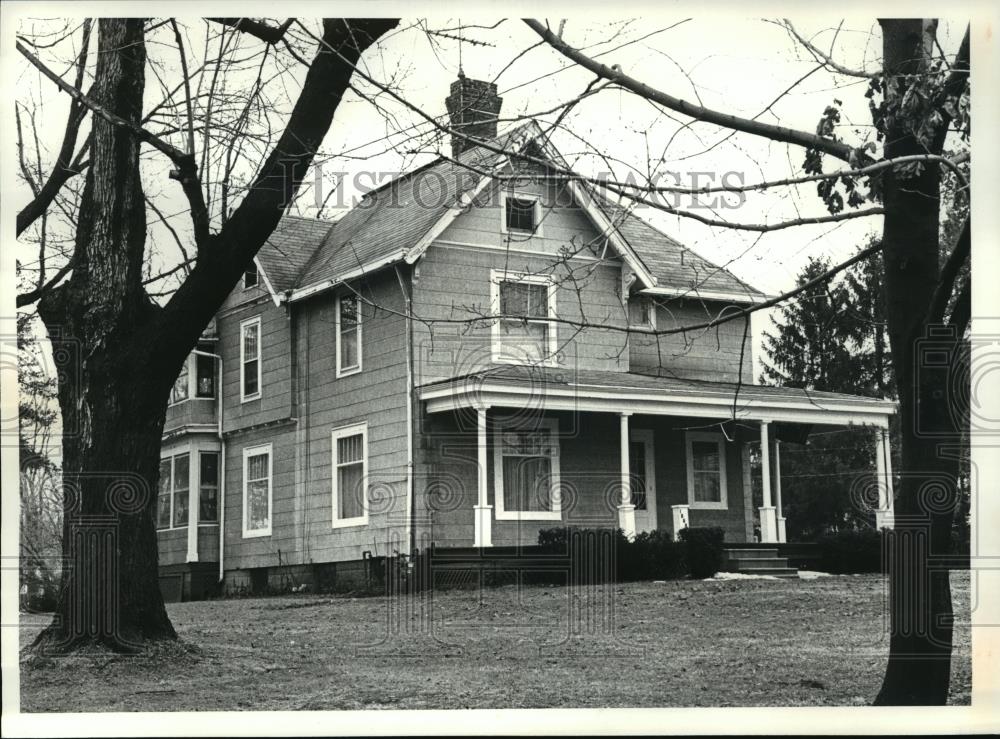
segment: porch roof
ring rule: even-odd
[[[475,373],[421,385],[417,388],[419,399],[425,402],[428,414],[464,408],[500,407],[593,412],[626,413],[783,422],[825,425],[858,425],[886,427],[896,408],[895,402],[853,395],[792,388],[683,379],[626,372],[579,370],[570,368],[495,364]]]

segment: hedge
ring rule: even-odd
[[[866,530],[849,530],[822,536],[817,541],[820,554],[820,561],[818,566],[821,571],[836,574],[878,573],[882,571],[882,532],[868,529]]]
[[[668,532],[659,530],[640,533],[630,542],[621,529],[595,529],[559,527],[539,531],[538,542],[544,552],[558,554],[572,554],[577,560],[577,571],[599,573],[607,567],[606,554],[614,547],[615,578],[618,582],[677,579],[688,576],[702,578],[714,576],[722,564],[723,529],[683,529],[680,541],[674,541]]]

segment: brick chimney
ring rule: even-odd
[[[450,85],[450,93],[445,102],[453,128],[465,135],[479,139],[491,139],[497,136],[497,120],[502,104],[502,98],[497,95],[497,85],[488,82],[467,78],[460,69],[458,79]],[[454,135],[452,135],[452,155],[455,159],[474,144]]]

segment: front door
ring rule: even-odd
[[[653,431],[645,429],[631,430],[629,447],[632,503],[635,507],[635,524],[637,533],[655,530],[657,526]]]

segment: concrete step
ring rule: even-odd
[[[786,558],[776,557],[760,557],[748,558],[740,557],[738,558],[730,558],[727,563],[728,568],[732,571],[745,571],[748,569],[771,568],[779,568],[788,569],[788,563]]]
[[[778,557],[778,548],[725,548],[723,551],[726,558],[730,560],[739,559],[772,559]]]

